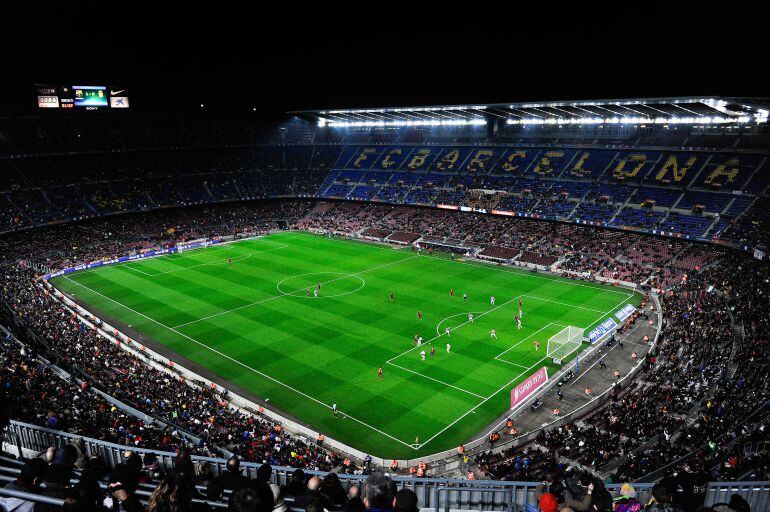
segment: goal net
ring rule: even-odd
[[[208,245],[209,239],[205,238],[201,238],[192,240],[176,244],[176,249],[178,253],[184,252],[184,251],[204,246]]]
[[[585,329],[572,326],[567,326],[555,335],[548,339],[546,356],[553,359],[555,364],[559,364],[571,354],[575,351],[579,349],[582,343]]]

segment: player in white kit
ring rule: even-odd
[[[446,345],[446,350],[448,354],[451,350],[451,346],[448,342]]]
[[[493,307],[495,304],[495,298],[496,297],[492,296],[490,298],[490,303]]]
[[[491,329],[490,335],[492,338],[497,339],[496,331],[495,329]]]
[[[424,361],[425,361],[426,357],[426,353],[425,350],[422,350],[420,353],[421,360]]]

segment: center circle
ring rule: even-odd
[[[363,288],[366,284],[363,278],[357,275],[340,272],[313,272],[286,277],[275,285],[280,294],[291,296],[314,299],[315,298],[324,298],[337,297],[352,294]],[[315,292],[319,283],[321,285],[316,297]]]

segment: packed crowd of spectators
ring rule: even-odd
[[[35,281],[37,265],[56,268],[78,262],[111,257],[129,249],[140,250],[148,244],[155,246],[175,240],[269,228],[275,220],[294,222],[310,207],[305,202],[287,204],[268,203],[248,211],[244,205],[184,212],[173,225],[166,222],[171,213],[145,215],[140,219],[95,220],[88,228],[74,224],[58,231],[52,228],[29,233],[21,246],[9,246],[10,252],[4,256],[17,261],[3,266],[2,297],[2,319],[29,347],[84,381],[82,390],[64,382],[45,383],[55,389],[26,389],[42,400],[24,400],[9,380],[4,389],[21,408],[18,417],[46,426],[52,426],[79,434],[114,440],[128,445],[175,449],[182,439],[198,453],[220,453],[223,449],[240,455],[246,460],[304,467],[331,469],[343,462],[339,456],[288,434],[281,427],[255,415],[242,413],[228,404],[225,391],[185,381],[169,366],[163,371],[147,365],[143,359],[114,345],[77,318]],[[91,385],[145,413],[166,422],[160,429],[128,418],[120,411],[97,400],[86,401],[98,407],[88,413],[97,415],[101,421],[81,421],[80,416],[65,408],[68,403],[77,404]],[[93,230],[94,238],[71,238],[77,228]],[[6,365],[2,378],[20,379],[22,374],[10,371]],[[24,368],[36,369],[39,365],[25,359]],[[43,400],[56,392],[57,400],[52,404]],[[113,415],[122,415],[124,422],[113,421]],[[9,364],[14,352],[6,346]],[[44,245],[49,252],[34,250]],[[30,378],[23,381],[32,384],[37,380]]]
[[[101,457],[87,454],[74,443],[58,447],[51,447],[38,457],[28,459],[24,462],[0,461],[0,473],[15,474],[16,478],[3,486],[6,490],[27,493],[24,497],[0,498],[0,510],[16,512],[51,512],[57,510],[68,512],[206,512],[214,510],[225,510],[237,512],[286,512],[290,510],[312,512],[334,511],[349,512],[383,511],[404,512],[418,512],[418,497],[412,489],[399,489],[389,476],[381,472],[373,472],[359,485],[344,484],[335,472],[331,472],[322,477],[308,475],[300,468],[289,474],[285,485],[279,485],[270,464],[260,464],[252,478],[246,475],[238,457],[230,457],[222,470],[215,472],[209,463],[192,458],[189,451],[181,449],[174,458],[172,467],[164,467],[153,454],[142,455],[129,449],[122,453],[123,461],[112,467],[107,466]],[[30,495],[61,501],[61,506],[33,501]]]
[[[127,351],[98,335],[34,281],[38,272],[202,237],[248,234],[283,227],[326,230],[353,235],[362,231],[379,238],[408,234],[485,249],[503,247],[521,254],[543,254],[568,263],[570,270],[598,272],[627,261],[646,268],[671,267],[676,278],[660,298],[666,320],[655,352],[645,359],[641,377],[629,385],[613,389],[609,403],[585,419],[539,435],[534,444],[499,454],[483,453],[474,461],[479,469],[499,479],[540,479],[556,470],[577,466],[613,474],[617,482],[660,472],[660,476],[683,468],[702,479],[759,478],[769,477],[767,453],[751,449],[770,441],[767,410],[769,390],[770,273],[767,268],[742,255],[719,261],[724,253],[712,248],[627,233],[517,219],[498,219],[479,215],[396,206],[300,201],[272,201],[150,212],[4,235],[1,321],[25,346],[10,342],[11,332],[5,333],[0,391],[12,418],[132,447],[210,455],[236,454],[242,460],[302,468],[353,471],[343,458],[313,441],[294,436],[257,413],[240,411],[228,402],[226,390],[184,380],[172,367],[147,364],[148,356]],[[156,420],[143,421],[101,396],[100,391]],[[650,276],[631,273],[640,280]]]
[[[739,257],[690,273],[687,280],[660,296],[665,322],[655,351],[646,356],[640,378],[621,390],[616,386],[607,405],[582,420],[540,434],[535,444],[554,459],[612,474],[615,482],[685,472],[694,474],[702,481],[739,478],[763,480],[770,477],[770,460],[767,453],[767,443],[770,439],[770,348],[770,269],[746,257]],[[512,453],[491,465],[482,459],[491,475],[501,478],[516,478],[522,469],[513,464],[516,455]]]
[[[670,238],[655,237],[583,226],[421,208],[359,203],[321,203],[299,223],[299,227],[343,234],[367,236],[390,240],[405,233],[414,235],[408,239],[412,241],[419,239],[436,246],[467,248],[471,247],[484,257],[550,267],[565,271],[570,275],[607,278],[632,283],[648,283],[655,288],[668,288],[680,282],[687,273],[704,267],[721,257],[724,251],[709,246],[686,243]]]
[[[52,268],[60,268],[76,263],[96,261],[107,256],[122,255],[175,244],[181,242],[200,238],[244,234],[263,233],[270,229],[294,225],[313,206],[310,201],[269,201],[245,203],[232,203],[202,207],[189,207],[154,211],[47,227],[29,231],[4,234],[4,250],[0,256],[0,262],[6,264],[27,260],[37,265]]]

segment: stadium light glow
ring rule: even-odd
[[[675,117],[669,118],[659,117],[655,118],[633,117],[610,117],[606,118],[598,117],[564,118],[537,118],[507,119],[505,124],[512,125],[558,125],[569,124],[586,125],[609,124],[715,124],[738,123],[746,123],[750,122],[751,118],[747,116],[739,117]],[[760,120],[757,117],[757,122],[765,122]]]
[[[334,128],[361,127],[399,127],[422,126],[483,126],[487,124],[487,120],[482,118],[466,119],[427,119],[405,120],[398,120],[386,121],[382,120],[352,121],[336,121],[319,118],[319,126],[326,126]],[[320,124],[323,120],[324,124]]]

